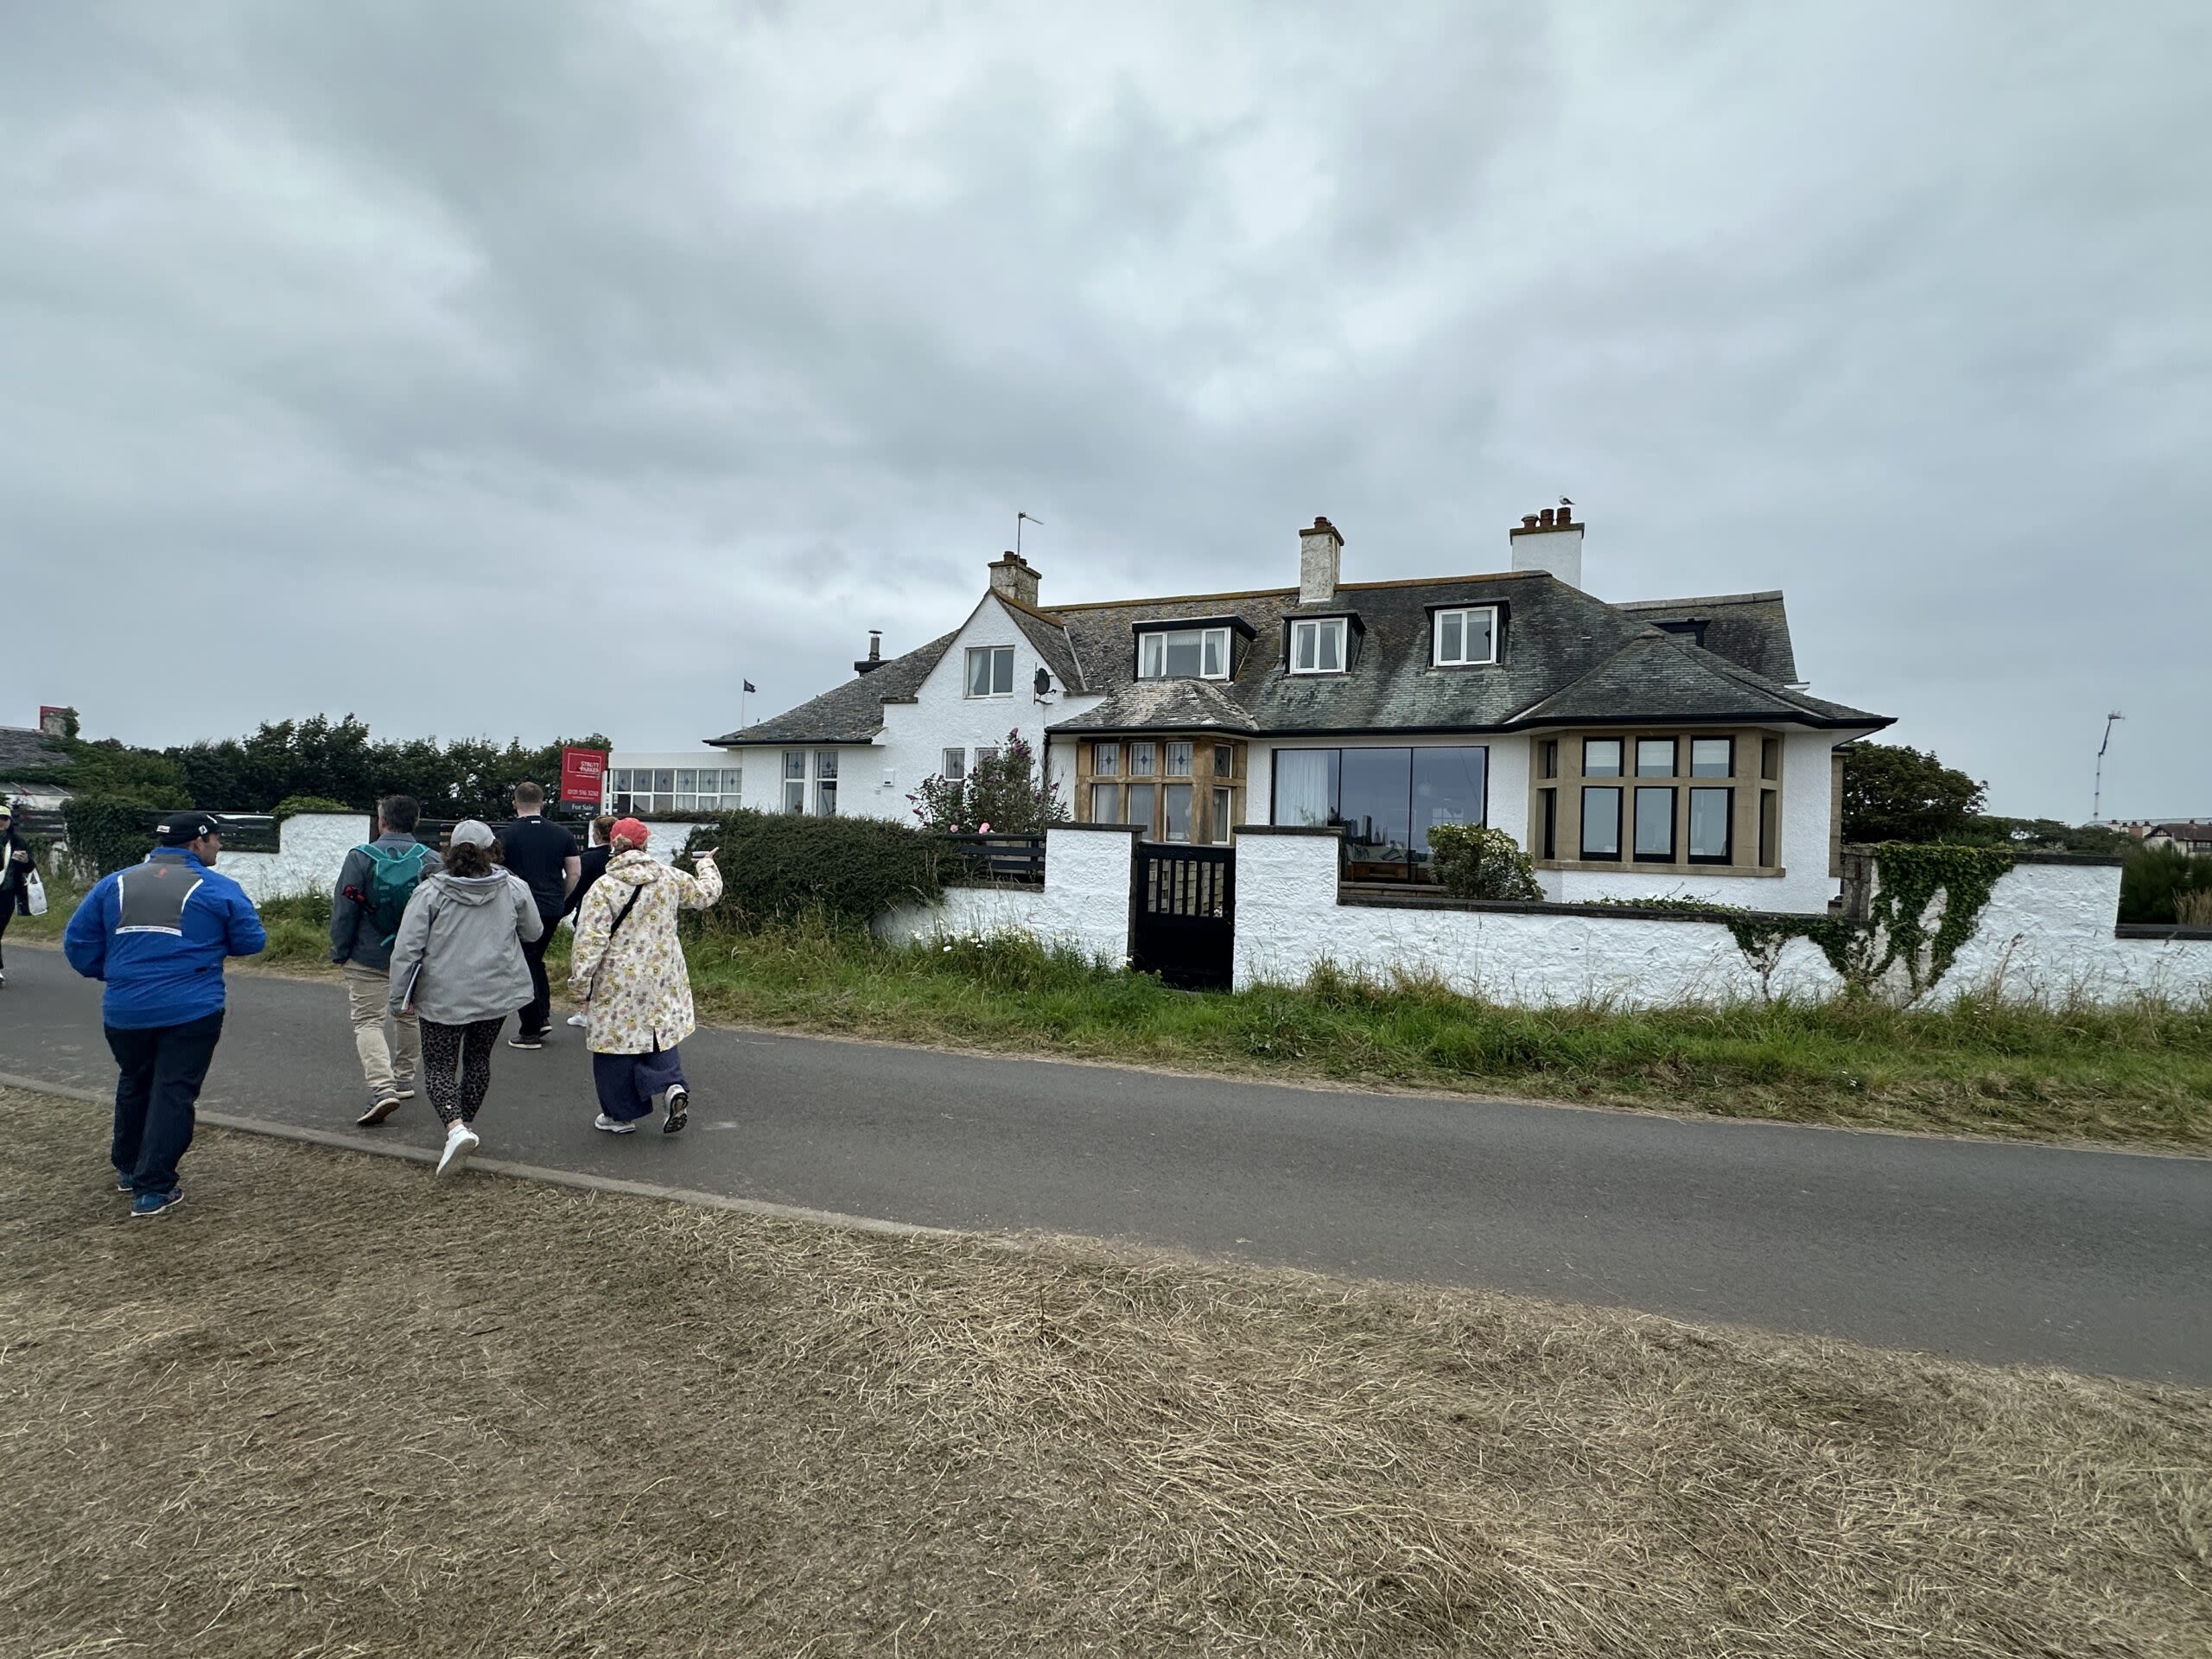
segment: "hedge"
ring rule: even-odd
[[[719,847],[717,866],[724,878],[724,896],[709,914],[709,923],[747,929],[818,911],[835,922],[865,927],[876,916],[904,904],[935,904],[942,899],[946,876],[957,871],[959,855],[943,839],[900,823],[872,818],[772,814],[747,809],[704,819],[686,842],[685,852]]]
[[[71,796],[62,806],[70,858],[81,868],[88,867],[95,876],[102,876],[143,861],[153,846],[152,822],[161,809],[138,798],[102,794],[86,794]]]

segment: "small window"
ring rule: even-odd
[[[1301,674],[1338,672],[1345,667],[1346,620],[1343,618],[1294,620],[1292,626],[1292,646],[1291,671]]]
[[[979,770],[987,764],[996,760],[1001,753],[1000,748],[994,747],[978,747],[974,753],[974,759],[976,766]]]
[[[1724,778],[1733,776],[1734,755],[1734,741],[1733,738],[1695,738],[1691,741],[1691,776],[1703,778]]]
[[[839,775],[839,753],[835,750],[816,751],[815,759],[815,774],[817,779],[836,780]]]
[[[1166,744],[1166,775],[1172,778],[1187,778],[1192,775],[1193,744],[1186,741],[1171,741]]]
[[[803,779],[794,780],[787,779],[784,785],[785,811],[793,814],[804,814],[805,807],[805,784]]]
[[[1590,739],[1584,741],[1583,774],[1591,777],[1618,777],[1622,775],[1623,743],[1619,739]]]
[[[1013,690],[1014,649],[1012,645],[968,648],[966,654],[967,674],[965,696],[971,698],[1010,696]]]
[[[1582,796],[1580,856],[1585,860],[1618,861],[1620,857],[1622,789],[1610,787],[1584,787]]]
[[[1438,666],[1481,665],[1496,663],[1497,611],[1493,607],[1439,611],[1435,615],[1433,663]]]
[[[783,756],[783,776],[787,780],[804,780],[806,776],[806,763],[804,753],[786,751]]]
[[[607,775],[607,786],[610,793],[628,793],[631,788],[629,770],[626,769],[609,769]]]
[[[655,792],[664,795],[673,792],[675,774],[673,769],[662,769],[654,772],[652,787]]]
[[[1556,779],[1559,775],[1560,745],[1558,740],[1546,740],[1540,746],[1540,775],[1546,779]]]
[[[1230,840],[1233,817],[1232,790],[1227,787],[1216,787],[1212,791],[1213,823],[1213,841],[1217,843],[1225,843]]]
[[[1092,744],[1092,770],[1095,775],[1104,777],[1118,776],[1120,772],[1121,747],[1118,741],[1101,741]]]
[[[1771,868],[1778,867],[1778,791],[1761,790],[1759,806],[1759,841],[1758,861],[1762,868]]]
[[[817,783],[816,791],[817,801],[816,811],[818,816],[836,816],[838,785],[833,780]]]
[[[1228,674],[1229,631],[1225,628],[1150,631],[1141,636],[1139,677],[1142,678],[1185,677],[1226,678]]]
[[[1236,753],[1234,746],[1226,744],[1217,744],[1214,747],[1214,776],[1221,780],[1234,778]]]
[[[1634,856],[1637,861],[1672,862],[1675,855],[1675,788],[1646,786],[1635,789]]]
[[[1149,835],[1153,824],[1154,799],[1156,785],[1148,783],[1127,785],[1127,817],[1123,821],[1136,826]]]
[[[1098,784],[1092,785],[1090,801],[1090,822],[1103,823],[1118,823],[1125,821],[1122,816],[1122,787],[1119,785]]]
[[[1780,777],[1781,742],[1776,738],[1766,738],[1762,740],[1761,778],[1772,781],[1778,781]]]
[[[1689,791],[1689,861],[1725,864],[1731,861],[1732,851],[1732,823],[1733,791],[1732,788],[1694,788]]]
[[[1138,741],[1129,744],[1129,775],[1133,777],[1152,777],[1156,772],[1156,745],[1150,741]]]
[[[966,772],[966,752],[964,747],[949,747],[941,752],[941,776],[949,782],[964,782]]]
[[[696,794],[696,772],[693,769],[678,769],[677,772],[676,790],[680,794]]]
[[[1186,783],[1165,785],[1163,793],[1164,821],[1163,839],[1169,842],[1188,842],[1192,838],[1190,820],[1192,800],[1192,786]]]
[[[1675,739],[1638,739],[1636,745],[1636,775],[1640,778],[1670,778],[1675,775],[1676,758],[1676,744]]]
[[[1541,790],[1541,858],[1548,861],[1557,859],[1557,818],[1558,791],[1555,787]]]

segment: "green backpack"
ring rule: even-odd
[[[419,843],[405,848],[387,848],[368,843],[356,849],[366,855],[370,861],[365,892],[360,898],[385,946],[393,944],[408,902],[422,876],[429,849]]]

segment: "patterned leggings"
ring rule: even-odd
[[[462,1025],[444,1025],[425,1019],[420,1020],[423,1082],[435,1110],[442,1122],[473,1122],[488,1089],[492,1053],[505,1022],[502,1017]]]

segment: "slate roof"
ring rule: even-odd
[[[705,741],[728,747],[804,743],[866,744],[883,728],[882,704],[887,702],[909,702],[959,632],[957,629],[904,656],[886,660],[882,666],[772,718]]]
[[[1662,626],[1670,623],[1693,629],[1695,643],[1772,681],[1787,685],[1798,680],[1782,592],[1774,590],[1746,594],[1627,602],[1615,607],[1642,621]]]
[[[1070,606],[1044,611],[1001,598],[1065,691],[1103,696],[1103,702],[1049,725],[1052,734],[1183,729],[1275,734],[1443,733],[1630,721],[1781,722],[1838,729],[1885,728],[1891,719],[1789,690],[1796,670],[1781,594],[1770,592],[1611,605],[1538,570],[1340,586],[1329,603],[1302,607],[1295,588]],[[958,631],[773,719],[709,741],[725,745],[869,741],[881,728],[883,702],[910,700]],[[1141,626],[1226,620],[1250,632],[1233,639],[1235,675],[1229,681],[1137,680],[1137,632]],[[1503,648],[1500,664],[1461,669],[1431,666],[1432,613],[1458,605],[1499,607]],[[1293,677],[1283,661],[1287,625],[1293,617],[1349,613],[1358,619],[1347,672]],[[1695,624],[1697,631],[1666,632],[1657,623]]]
[[[69,765],[70,758],[65,752],[48,747],[44,734],[37,729],[0,727],[0,776],[16,771],[52,769]]]

